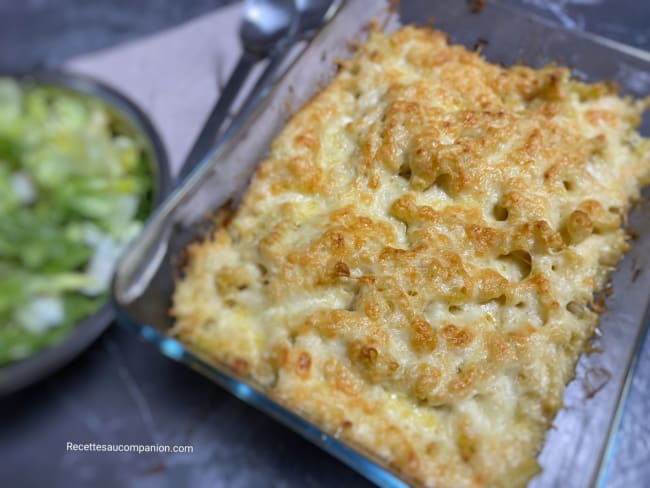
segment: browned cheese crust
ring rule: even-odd
[[[369,41],[342,66],[334,81],[293,117],[276,140],[235,215],[208,240],[190,246],[188,266],[174,293],[175,335],[203,355],[229,365],[263,385],[274,399],[302,414],[327,431],[374,454],[412,482],[439,487],[522,486],[539,470],[536,458],[579,357],[599,318],[590,303],[628,246],[620,221],[650,174],[650,144],[635,131],[644,104],[620,97],[608,84],[585,84],[571,79],[567,69],[551,66],[536,70],[523,66],[500,67],[459,46],[449,46],[444,33],[408,26],[391,35],[372,29]]]

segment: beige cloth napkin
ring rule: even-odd
[[[127,95],[149,115],[162,138],[174,173],[179,169],[183,159],[217,98],[219,89],[228,78],[241,52],[238,33],[242,5],[236,4],[197,18],[172,29],[101,51],[75,58],[66,63],[67,70],[88,75],[112,86]]]

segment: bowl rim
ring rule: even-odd
[[[168,156],[158,131],[151,120],[136,103],[118,90],[103,82],[88,76],[58,69],[40,69],[27,71],[8,71],[0,70],[0,78],[11,78],[22,84],[44,85],[61,88],[97,99],[113,109],[141,133],[151,157],[151,164],[156,184],[153,197],[153,205],[149,213],[148,218],[172,190],[172,181]],[[9,364],[0,368],[0,397],[6,396],[35,383],[54,373],[71,361],[94,342],[109,326],[114,321],[116,314],[108,295],[106,301],[92,314],[77,322],[74,328],[60,342],[45,348],[26,358]]]

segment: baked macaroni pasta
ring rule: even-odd
[[[521,486],[539,470],[536,458],[581,354],[598,321],[599,307],[592,302],[628,246],[622,219],[650,175],[650,142],[636,132],[645,103],[618,96],[613,85],[576,82],[565,67],[549,66],[536,70],[520,65],[507,68],[485,61],[480,54],[448,43],[444,32],[409,26],[389,35],[375,29],[353,57],[342,63],[336,78],[289,121],[262,162],[240,206],[208,239],[191,245],[173,297],[174,335],[199,353],[255,380],[275,399],[327,431],[375,455],[412,483],[435,487]]]

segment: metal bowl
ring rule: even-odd
[[[98,99],[106,105],[112,116],[118,119],[137,134],[151,164],[151,172],[154,182],[150,214],[171,191],[172,185],[167,156],[160,138],[149,118],[128,98],[111,87],[85,76],[57,71],[41,71],[25,73],[0,73],[1,77],[14,79],[22,83],[57,87]],[[106,302],[93,314],[79,321],[66,337],[58,343],[43,349],[29,357],[9,364],[0,368],[0,397],[5,396],[40,380],[53,373],[69,362],[89,346],[111,323],[116,316],[107,296]]]

